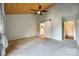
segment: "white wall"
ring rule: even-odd
[[[50,21],[46,21],[45,23],[44,21],[45,29],[45,36],[49,38],[51,38],[52,33],[51,32],[51,22]]]
[[[76,22],[76,36],[78,47],[79,45],[79,18]]]
[[[26,37],[37,36],[38,34],[37,30],[38,32],[37,27],[37,16],[30,14],[22,14],[20,15],[6,15],[6,20],[5,18],[6,22],[6,29],[7,37],[10,39],[8,40],[18,39],[16,38],[21,38],[24,37],[22,38]]]
[[[75,26],[76,26],[76,40],[79,47],[79,3],[78,5],[78,9],[77,18]]]
[[[55,39],[58,40],[62,40],[62,17],[67,16],[76,15],[77,13],[77,6],[78,8],[77,4],[57,4],[55,5],[47,10],[49,11],[43,15],[43,20],[47,20],[51,18],[52,19],[51,23],[52,22],[51,28],[52,26],[52,32],[51,30],[52,34],[49,38]],[[45,27],[48,28],[48,26]],[[49,23],[48,22],[48,24],[49,24]]]

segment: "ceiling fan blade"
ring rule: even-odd
[[[36,11],[38,10],[31,9],[29,10]]]
[[[47,12],[47,10],[41,10],[41,12]]]
[[[37,14],[37,12],[36,12],[32,14]]]
[[[39,14],[42,16],[42,13]]]
[[[40,5],[39,5],[39,9],[40,11],[42,6]]]

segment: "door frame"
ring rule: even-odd
[[[76,15],[71,15],[73,16],[62,17],[62,40],[64,40],[64,22],[66,18],[74,18],[72,20],[74,23],[74,40],[76,40]]]

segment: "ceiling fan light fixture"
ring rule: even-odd
[[[41,15],[41,17],[43,12],[47,12],[47,10],[43,10],[42,7],[43,6],[39,4],[38,6],[38,10],[33,9],[29,9],[33,11],[35,15]]]
[[[40,14],[40,11],[36,12],[39,14]]]

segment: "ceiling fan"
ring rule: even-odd
[[[37,14],[42,16],[42,12],[47,12],[47,10],[42,10],[41,11],[42,7],[39,3],[38,6],[38,10],[32,9],[29,10],[33,11],[33,14]]]

